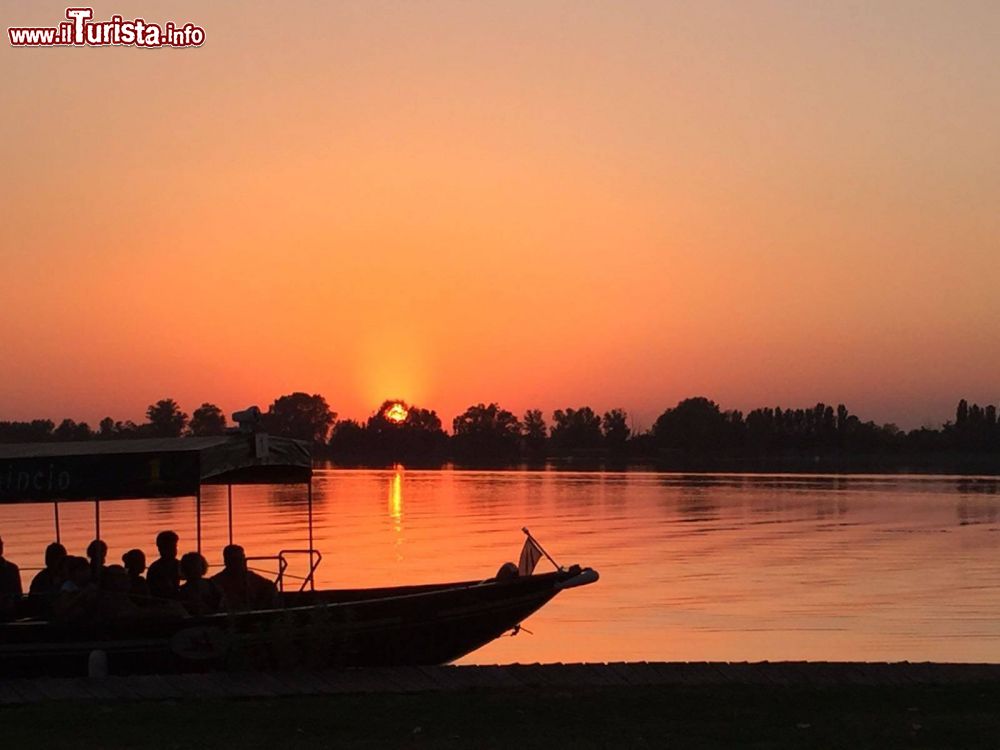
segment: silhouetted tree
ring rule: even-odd
[[[442,423],[435,410],[431,410],[419,407],[408,407],[408,415],[404,423],[406,428],[416,433],[423,433],[435,435],[439,434],[444,435]]]
[[[601,418],[589,407],[553,411],[553,426],[551,430],[551,443],[557,454],[565,456],[592,453],[600,450],[602,446]]]
[[[99,428],[96,437],[103,439],[110,439],[115,437],[115,421],[109,416],[102,419],[99,424]]]
[[[833,407],[818,403],[810,409],[755,409],[747,415],[741,437],[740,436],[738,412],[727,412],[727,417],[736,439],[733,445],[743,445],[746,453],[757,456],[778,452],[793,452],[808,453],[813,456],[834,451],[843,447],[854,424],[846,408],[841,404],[835,413]]]
[[[968,420],[969,412],[968,402],[964,399],[961,399],[956,410],[956,427],[960,428],[964,427]]]
[[[116,437],[126,439],[147,436],[150,434],[149,429],[149,425],[137,425],[129,419],[125,421],[116,421],[114,430]]]
[[[148,407],[146,414],[148,422],[148,431],[152,436],[161,437],[179,437],[187,424],[188,415],[181,411],[177,403],[172,399],[163,399]]]
[[[847,426],[847,422],[849,414],[845,404],[839,404],[837,407],[836,430],[840,439],[841,447],[844,443],[843,437],[846,435]]]
[[[71,419],[66,418],[53,430],[52,438],[58,441],[78,441],[89,440],[92,436],[92,432],[89,426],[86,422],[78,423]]]
[[[331,426],[338,415],[330,409],[324,397],[318,394],[310,395],[303,392],[297,392],[277,398],[262,419],[266,430],[272,434],[295,438],[319,445],[325,444]]]
[[[805,408],[768,407],[751,410],[745,418],[740,411],[724,411],[706,397],[687,399],[664,412],[648,432],[631,436],[624,411],[614,408],[600,418],[589,408],[556,410],[550,438],[541,411],[527,410],[522,422],[495,404],[477,404],[454,420],[453,455],[461,460],[504,462],[516,460],[518,444],[522,455],[536,461],[551,455],[653,459],[671,463],[676,459],[696,459],[697,465],[792,469],[823,467],[868,470],[898,469],[990,473],[1000,469],[1000,425],[995,404],[979,405],[962,399],[955,410],[955,420],[938,429],[927,426],[906,433],[894,425],[863,421],[841,404],[835,408],[821,403]],[[449,440],[435,411],[402,405],[391,414],[407,413],[405,419],[388,419],[386,411],[398,402],[388,401],[363,425],[351,419],[337,422],[328,444],[322,441],[336,417],[321,396],[296,393],[278,398],[265,416],[265,427],[273,432],[314,440],[318,451],[329,448],[338,460],[379,463],[396,462],[439,463],[448,457]],[[178,435],[188,419],[172,399],[163,399],[147,409],[148,425],[102,418],[98,432],[67,417],[56,426],[51,420],[0,421],[0,442],[34,442]],[[222,431],[225,421],[217,406],[202,404],[189,425],[192,435]]]
[[[531,460],[540,460],[545,458],[547,451],[548,429],[542,411],[537,409],[530,409],[525,412],[522,422],[522,432],[525,457]]]
[[[337,421],[333,427],[328,445],[333,460],[343,463],[349,463],[364,458],[368,449],[367,440],[367,433],[365,427],[355,420],[348,419]]]
[[[759,408],[749,412],[745,420],[745,430],[747,451],[752,455],[768,454],[776,440],[776,427],[775,410],[771,408]]]
[[[653,434],[660,451],[664,453],[673,453],[690,456],[705,456],[717,451],[727,443],[729,435],[726,424],[726,419],[716,403],[704,397],[696,397],[683,400],[675,407],[664,412],[654,423]],[[781,413],[778,409],[776,415]]]
[[[401,402],[386,400],[367,421],[365,429],[372,456],[379,462],[409,462],[430,463],[444,461],[448,438],[435,411],[401,404],[408,414],[402,422],[390,420],[386,415],[393,405]]]
[[[831,449],[836,447],[837,441],[836,419],[834,410],[832,406],[826,406],[823,410],[821,434],[822,434],[822,441],[823,445]]]
[[[984,453],[1000,449],[1000,432],[997,425],[997,409],[993,404],[982,407],[977,403],[970,404],[963,398],[958,404],[955,423],[946,425],[944,431],[950,439],[953,448],[961,452]]]
[[[619,456],[624,454],[631,431],[628,425],[627,413],[623,409],[617,408],[604,413],[602,420],[602,425],[605,445],[609,453]]]
[[[452,444],[455,458],[464,461],[474,461],[484,463],[504,463],[514,459],[519,455],[521,426],[514,414],[501,408],[494,402],[487,405],[481,403],[469,408],[453,420],[453,433]]]
[[[51,440],[55,424],[50,420],[33,420],[29,422],[9,421],[0,422],[0,442],[11,443],[22,443],[43,442]]]
[[[206,402],[193,411],[189,426],[190,433],[195,436],[215,436],[224,435],[226,430],[226,419],[222,411],[218,406]]]

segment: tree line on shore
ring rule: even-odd
[[[705,397],[688,398],[665,410],[648,431],[633,432],[626,411],[614,408],[601,414],[587,406],[554,410],[549,423],[540,409],[530,409],[520,417],[494,403],[472,405],[453,420],[449,435],[435,411],[388,400],[366,420],[339,419],[322,395],[297,392],[277,398],[261,416],[262,430],[312,442],[317,455],[345,464],[382,465],[396,462],[433,465],[450,461],[470,465],[506,465],[543,462],[552,459],[626,464],[640,462],[682,467],[721,464],[749,467],[779,461],[790,465],[874,460],[930,464],[942,457],[977,457],[994,463],[1000,453],[1000,430],[996,406],[959,402],[954,418],[938,430],[926,427],[906,432],[891,424],[879,425],[850,413],[844,405],[833,407],[821,403],[809,408],[759,408],[746,413],[723,409]],[[219,406],[205,402],[189,415],[170,397],[149,405],[144,424],[102,419],[96,429],[71,420],[0,421],[0,442],[34,442],[223,435],[228,423]]]

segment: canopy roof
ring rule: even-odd
[[[202,484],[267,484],[307,482],[311,475],[311,449],[307,442],[257,433],[209,437],[172,438],[25,444],[0,444],[0,503],[194,496]]]

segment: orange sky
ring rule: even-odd
[[[798,2],[605,2],[358,3],[99,2],[94,15],[197,22],[208,34],[200,49],[0,49],[0,284],[1,418],[140,419],[148,402],[171,395],[189,411],[208,399],[230,410],[296,390],[322,393],[342,416],[364,417],[388,396],[436,408],[446,422],[472,402],[496,400],[511,409],[624,406],[646,428],[663,408],[688,395],[707,394],[727,407],[843,401],[861,415],[910,427],[949,419],[957,399],[1000,401],[1000,65],[1000,5],[994,2],[844,2],[811,9]],[[55,24],[66,5],[33,0],[3,3],[1,25]]]

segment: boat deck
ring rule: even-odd
[[[788,686],[863,686],[951,685],[1000,682],[1000,664],[894,663],[856,662],[623,662],[613,663],[541,664],[373,668],[312,671],[125,676],[98,678],[31,678],[0,680],[0,705],[14,705],[53,701],[135,701],[198,698],[262,698],[288,696],[375,693],[398,693],[507,688],[577,688],[581,687],[747,685]]]

